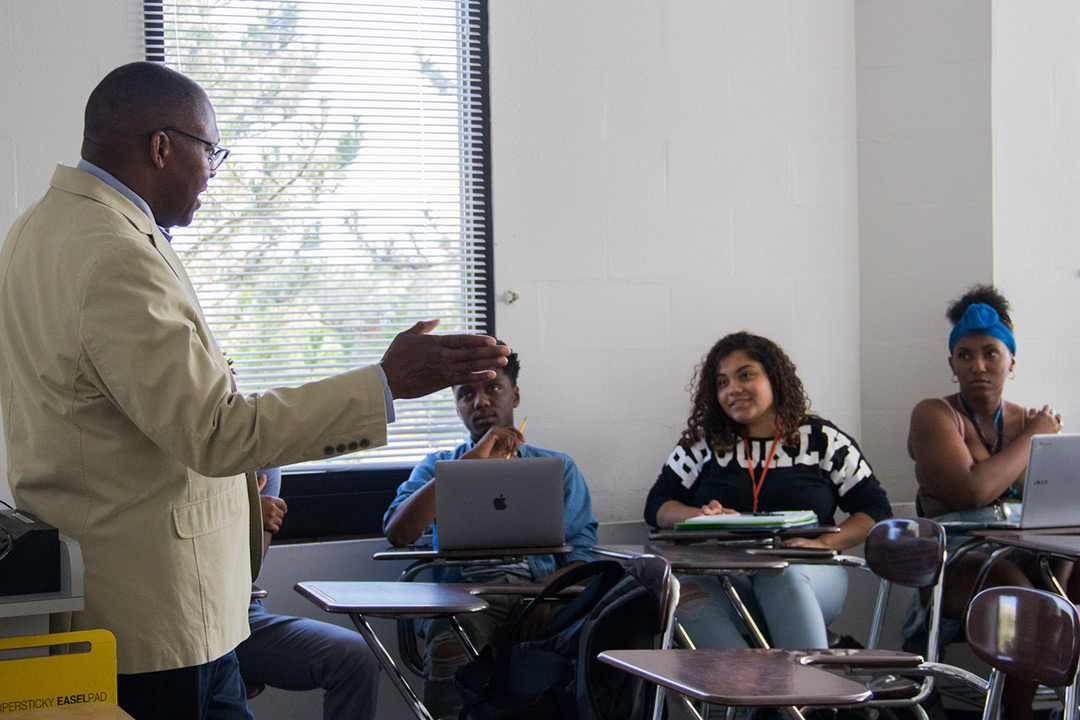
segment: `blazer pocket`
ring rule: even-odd
[[[237,484],[228,490],[208,498],[173,507],[173,518],[177,534],[182,538],[193,538],[211,533],[239,521],[247,505],[246,488],[244,484]]]

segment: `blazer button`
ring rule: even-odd
[[[341,443],[336,446],[336,451],[339,453],[344,453],[346,449],[346,448],[345,444]]]
[[[324,447],[324,454],[328,455],[332,455],[334,452],[334,447],[329,445]]]
[[[348,444],[348,448],[350,451],[354,451],[358,449],[359,448],[359,444],[355,441],[350,441]]]
[[[369,447],[370,443],[370,442],[367,438],[363,438],[359,443],[359,444],[361,448],[365,448]]]

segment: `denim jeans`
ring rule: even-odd
[[[842,611],[848,583],[847,572],[843,567],[823,565],[792,565],[781,572],[762,571],[752,575],[733,578],[733,585],[757,622],[775,647],[798,648],[828,647],[827,627]],[[685,590],[677,612],[677,618],[697,646],[704,648],[748,647],[743,623],[724,593],[719,579],[708,576],[684,576],[679,578]]]

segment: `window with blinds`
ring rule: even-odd
[[[392,337],[421,319],[441,318],[438,332],[492,331],[491,243],[487,115],[486,0],[188,0],[144,3],[147,59],[165,63],[199,82],[215,104],[222,145],[232,152],[209,186],[192,226],[175,230],[174,245],[187,267],[217,338],[233,362],[238,386],[244,393],[302,383],[379,360]],[[422,399],[398,401],[388,447],[338,459],[329,464],[404,464],[458,444],[464,435],[449,390]]]

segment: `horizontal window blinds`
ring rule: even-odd
[[[378,361],[393,337],[419,320],[440,317],[439,332],[492,331],[486,100],[486,6],[482,0],[343,1],[189,0],[145,3],[147,57],[181,71],[205,87],[215,106],[222,144],[232,152],[202,197],[203,204],[190,227],[176,229],[173,243],[189,271],[217,339],[232,360],[239,388],[246,393],[305,382]],[[389,446],[331,462],[396,464],[456,445],[464,435],[449,390],[422,399],[398,401]]]

